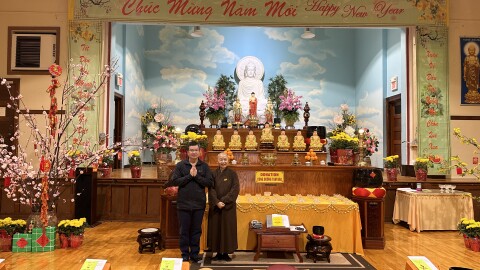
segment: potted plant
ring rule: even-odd
[[[143,138],[147,146],[151,146],[152,145],[157,133],[162,126],[169,126],[171,117],[170,113],[167,109],[162,100],[160,102],[151,104],[150,107],[146,111],[141,117],[141,123]]]
[[[205,107],[206,105],[206,116],[210,122],[210,127],[218,127],[218,122],[224,117],[226,104],[226,99],[225,101],[226,96],[225,92],[219,90],[221,89],[214,88],[212,89],[208,88],[207,92],[202,95],[206,98]]]
[[[355,154],[358,153],[359,145],[358,147],[359,141],[357,137],[352,137],[344,132],[340,132],[330,137],[330,143],[329,147],[331,159],[331,161],[338,164],[347,165],[355,165]]]
[[[155,159],[158,164],[162,164],[167,163],[171,161],[171,157],[170,153],[176,149],[178,145],[177,136],[175,132],[175,127],[170,125],[164,125],[159,128],[155,134],[153,142],[153,150],[155,154]]]
[[[142,162],[139,150],[133,150],[128,152],[128,157],[131,173],[131,177],[134,178],[140,178],[141,176],[141,168]]]
[[[464,239],[464,244],[466,248],[470,248],[470,243],[469,238],[466,232],[467,232],[467,226],[475,222],[474,220],[466,218],[461,218],[459,223],[457,226],[457,228],[460,234],[462,234],[462,235]]]
[[[469,238],[470,249],[476,252],[480,252],[480,222],[476,221],[470,220],[468,225],[466,225],[465,232],[465,233]]]
[[[397,155],[391,155],[393,156],[388,156],[384,158],[384,165],[387,176],[387,180],[390,181],[397,181],[398,169],[399,163],[398,165],[399,156]]]
[[[98,169],[102,177],[110,177],[110,173],[111,174],[114,161],[114,155],[117,153],[112,149],[107,149],[102,152],[101,158],[99,161],[99,167]]]
[[[416,179],[420,181],[426,181],[427,176],[429,167],[433,167],[433,165],[430,159],[429,158],[417,157],[414,164],[415,176],[416,174]]]
[[[83,242],[83,237],[85,229],[88,224],[86,221],[86,218],[79,218],[81,219],[63,220],[58,223],[58,231],[60,240],[60,244],[61,248],[65,248],[69,247],[76,248],[80,246]]]
[[[270,81],[267,88],[268,94],[269,99],[274,103],[274,108],[275,116],[278,122],[279,123],[279,119],[281,115],[280,104],[281,103],[280,96],[284,93],[287,88],[286,87],[287,82],[283,76],[284,75],[277,75],[274,77],[269,79]]]
[[[12,218],[8,217],[4,219],[0,219],[0,251],[11,251],[12,249],[12,238],[15,233],[22,233],[25,231],[26,227],[26,221],[22,219],[13,220]]]
[[[282,112],[282,116],[285,122],[286,128],[294,129],[294,123],[299,120],[299,111],[297,110],[302,110],[302,105],[300,100],[303,96],[297,96],[292,89],[289,89],[284,92],[284,94],[280,96],[280,104],[279,108]]]

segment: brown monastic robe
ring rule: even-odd
[[[236,172],[227,167],[223,172],[218,168],[213,172],[214,184],[209,190],[208,194],[209,204],[208,235],[207,242],[208,247],[214,252],[227,253],[232,253],[238,248],[237,233],[236,202],[239,192],[239,181]],[[225,207],[220,210],[217,206],[218,201],[225,203]]]

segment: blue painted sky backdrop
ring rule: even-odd
[[[179,26],[113,24],[113,55],[123,59],[124,63],[122,72],[125,78],[125,85],[117,90],[126,96],[126,137],[139,135],[139,118],[152,103],[158,103],[160,99],[172,113],[173,124],[183,129],[188,124],[199,124],[198,108],[208,87],[213,87],[220,75],[234,75],[237,61],[246,56],[254,56],[261,60],[265,68],[264,85],[265,93],[270,79],[278,74],[283,75],[287,81],[287,86],[303,97],[303,103],[308,102],[311,109],[310,125],[329,125],[342,103],[348,103],[352,112],[356,112],[362,126],[366,125],[383,141],[383,101],[387,94],[387,80],[384,68],[386,64],[398,66],[402,64],[402,54],[397,53],[399,45],[391,44],[392,35],[402,35],[400,30],[367,29],[325,28],[313,29],[317,37],[307,40],[300,38],[304,28],[225,27],[202,26],[203,37],[193,39],[189,34],[193,27]],[[303,117],[295,126],[300,127],[304,126]],[[389,42],[385,42],[389,33]]]

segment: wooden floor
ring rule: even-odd
[[[180,253],[177,249],[158,251],[154,254],[149,253],[139,254],[136,239],[138,229],[146,227],[158,227],[158,223],[122,222],[105,222],[93,228],[87,229],[83,246],[77,249],[57,249],[53,252],[37,253],[18,253],[4,252],[0,254],[0,258],[6,259],[7,269],[26,269],[30,270],[39,269],[45,270],[54,269],[80,269],[83,262],[86,258],[96,258],[107,259],[112,264],[112,270],[125,269],[158,269],[162,257],[179,257]],[[380,270],[403,269],[408,255],[418,255],[427,257],[441,270],[447,270],[452,266],[461,266],[480,270],[480,253],[476,253],[465,248],[462,237],[455,231],[437,232],[433,231],[417,233],[413,232],[402,226],[385,223],[386,246],[384,250],[365,250],[365,258],[375,267]]]

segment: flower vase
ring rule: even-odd
[[[12,251],[12,235],[9,235],[5,230],[1,230],[0,233],[0,251]]]
[[[385,168],[385,171],[387,175],[387,180],[390,181],[397,181],[397,178],[398,172],[397,168]]]
[[[132,166],[130,167],[131,173],[131,177],[134,178],[140,178],[141,176],[142,167],[140,166]]]
[[[469,237],[465,234],[463,234],[464,244],[467,249],[470,249],[470,242]]]
[[[476,237],[472,237],[474,238],[469,238],[470,248],[472,251],[476,252],[480,252],[480,238]]]
[[[220,120],[222,116],[219,117],[215,115],[216,116],[208,116],[209,122],[210,122],[210,126],[211,128],[215,127],[219,127],[218,123]]]
[[[110,167],[102,167],[98,168],[99,175],[98,173],[98,175],[99,177],[108,178],[111,176],[112,168]]]
[[[59,232],[60,248],[68,248],[69,246],[69,238],[66,234],[60,233]]]
[[[363,159],[364,163],[365,161],[365,166],[370,167],[372,166],[371,161],[371,160],[370,156],[365,156]]]
[[[172,162],[172,158],[170,154],[171,153],[157,152],[155,154],[155,160],[157,165],[165,164],[170,163]]]
[[[416,179],[419,181],[426,181],[428,171],[424,169],[420,169],[422,168],[418,169],[415,172]]]
[[[83,235],[77,235],[71,234],[70,237],[70,247],[73,248],[77,248],[82,245],[83,241]]]
[[[294,123],[295,125],[295,120],[290,120],[284,119],[285,123],[285,128],[288,129],[295,129]]]

